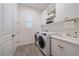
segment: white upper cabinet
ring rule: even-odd
[[[46,23],[46,18],[48,18],[47,10],[43,11],[43,13],[41,15],[41,19],[42,25],[45,25]]]
[[[2,34],[2,4],[0,4],[0,37]]]
[[[72,3],[57,3],[56,6],[56,20],[55,21],[57,22],[65,20],[64,19],[64,18],[69,17],[79,16],[79,4],[75,3],[74,4]]]
[[[55,14],[54,10],[55,12],[55,4],[50,4],[41,14],[41,19],[42,25],[45,25],[47,21],[48,17],[49,19],[50,17],[54,12]]]
[[[52,4],[50,4],[47,8],[47,13],[53,12],[56,7],[56,4],[54,3]]]
[[[13,22],[13,4],[7,3],[9,4],[6,3],[4,4],[3,5],[3,35],[9,34],[12,33],[12,32],[13,27],[12,29]]]

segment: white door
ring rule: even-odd
[[[31,11],[28,9],[23,9],[19,8],[19,39],[18,37],[19,41],[18,39],[20,45],[27,44],[34,42],[34,33],[39,27],[37,26],[40,26],[36,24],[38,23],[35,24],[35,22],[39,21],[34,19],[36,19],[39,18],[35,16],[38,16],[35,12]],[[29,22],[30,20],[30,24]],[[23,12],[23,10],[24,10],[24,11]],[[36,28],[35,29],[35,27],[36,27]]]
[[[15,36],[12,37],[13,45],[14,49],[13,47],[13,56],[16,50],[18,38],[17,39],[18,35],[18,32],[19,34],[18,29],[18,19],[17,8],[17,4],[13,4],[13,35]]]
[[[16,4],[9,3],[5,3],[4,5],[3,3],[3,36],[8,35],[9,35],[9,38],[10,36],[12,40],[10,41],[8,41],[4,44],[3,44],[2,48],[3,46],[3,51],[5,51],[3,54],[3,55],[13,55],[14,51],[14,47],[13,44],[14,40],[13,39],[15,38],[12,38],[12,33],[14,35],[15,34],[16,36],[17,32],[17,24],[16,26],[17,22],[17,21],[16,17],[17,19],[16,15],[17,17],[16,10],[16,6],[17,8]],[[9,50],[9,54],[8,54],[8,50]],[[8,39],[8,37],[5,38]],[[14,44],[15,44],[15,43],[14,42]]]
[[[10,3],[6,3],[4,4],[3,5],[3,35],[11,34],[12,32],[12,26],[13,14],[13,7],[11,6],[14,6]]]
[[[2,34],[2,4],[0,2],[0,37]]]

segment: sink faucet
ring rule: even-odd
[[[73,36],[73,38],[77,38],[78,34],[76,31]]]
[[[71,35],[67,33],[66,36],[72,37],[71,36]]]

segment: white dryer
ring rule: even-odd
[[[39,35],[38,43],[40,51],[44,54],[44,55],[49,56],[51,52],[50,48],[51,44],[50,39],[50,35],[45,32],[42,32],[41,35]]]

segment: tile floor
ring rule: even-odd
[[[25,45],[17,47],[15,54],[15,56],[43,56],[38,47],[33,43],[31,44]]]

